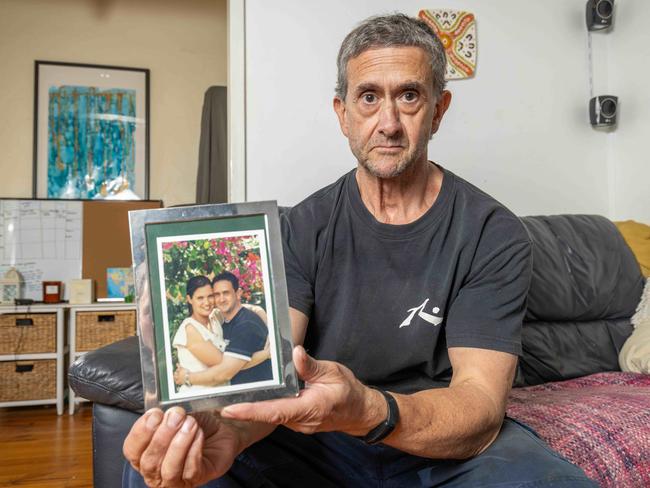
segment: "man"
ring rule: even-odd
[[[212,282],[214,303],[221,313],[224,319],[222,326],[226,346],[221,363],[202,372],[191,372],[179,366],[174,375],[176,384],[197,385],[218,385],[228,381],[233,385],[263,381],[272,379],[271,361],[267,358],[262,362],[247,369],[243,369],[252,362],[254,354],[264,349],[267,340],[268,330],[261,318],[254,312],[243,306],[241,302],[241,291],[238,278],[227,270],[215,276]]]
[[[437,130],[452,97],[444,88],[445,50],[424,23],[400,14],[367,19],[345,38],[338,55],[338,83],[333,106],[358,164],[356,169],[293,208],[283,221],[284,248],[294,341],[308,348],[295,347],[293,359],[298,373],[307,385],[297,398],[235,405],[222,409],[220,422],[213,417],[196,420],[178,409],[152,410],[137,421],[125,442],[124,455],[152,486],[191,486],[224,476],[212,486],[594,486],[579,469],[557,456],[530,431],[503,416],[520,349],[520,330],[531,271],[530,242],[520,221],[497,202],[440,165],[428,161],[428,141]],[[135,470],[127,468],[126,480],[136,480]]]

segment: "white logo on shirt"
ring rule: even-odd
[[[435,326],[439,325],[443,320],[443,318],[424,312],[424,309],[427,304],[429,300],[428,297],[420,306],[407,310],[411,313],[407,317],[399,326],[399,328],[405,327],[410,325],[412,320],[417,312],[418,316],[427,322]],[[441,311],[438,307],[433,307],[432,311],[435,315]]]

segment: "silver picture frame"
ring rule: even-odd
[[[234,403],[259,401],[298,395],[298,380],[292,358],[293,349],[278,207],[275,201],[201,205],[160,209],[129,211],[129,218],[135,285],[135,293],[145,409],[156,407],[165,409],[178,404],[187,411],[217,410]],[[184,265],[190,270],[202,265],[207,275],[212,262],[221,269],[225,268],[244,277],[252,276],[251,267],[255,270],[255,285],[249,286],[248,293],[266,306],[269,345],[271,353],[272,379],[242,384],[207,387],[194,391],[190,388],[183,392],[173,382],[173,371],[179,359],[174,357],[174,349],[171,345],[174,325],[178,323],[180,312],[178,301],[184,296],[182,282],[174,283],[173,276],[185,276]],[[210,252],[221,253],[214,259]],[[253,259],[255,266],[245,260]]]

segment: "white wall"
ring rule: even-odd
[[[454,99],[441,128],[430,144],[429,157],[484,189],[520,215],[563,213],[594,213],[608,215],[615,201],[617,211],[623,208],[622,185],[635,185],[639,192],[629,192],[625,216],[650,221],[647,212],[631,211],[645,205],[635,173],[643,169],[638,157],[635,169],[616,175],[621,184],[612,185],[610,194],[609,173],[615,173],[607,156],[617,149],[608,134],[592,130],[586,114],[588,97],[584,0],[556,0],[541,2],[513,0],[450,0],[438,6],[469,10],[476,14],[478,35],[478,63],[475,78],[448,83]],[[346,1],[246,0],[246,112],[247,200],[276,199],[282,204],[294,204],[356,165],[339,129],[331,105],[336,74],[335,57],[342,38],[356,23],[370,15],[398,11],[414,15],[424,6],[435,7],[415,0]],[[600,35],[593,38],[596,92],[609,87],[608,38]],[[634,129],[626,127],[615,134],[636,140]],[[632,142],[625,145],[627,151],[634,154],[638,149]],[[620,121],[624,126],[632,115],[626,112]],[[631,14],[640,27],[642,16]],[[639,132],[649,124],[639,121]]]
[[[32,197],[32,150],[34,87],[34,60],[44,60],[140,67],[151,69],[150,102],[150,198],[163,200],[166,205],[195,201],[196,175],[202,104],[205,91],[210,85],[225,85],[227,69],[226,0],[220,0],[45,0],[0,0],[0,104],[2,111],[0,122],[0,197]]]
[[[624,0],[616,3],[616,22],[613,30],[608,37],[609,45],[609,89],[613,95],[619,96],[620,106],[620,122],[616,131],[608,135],[610,142],[610,162],[611,186],[613,190],[612,213],[614,219],[632,219],[650,224],[650,92],[648,88],[650,71],[650,30],[647,25],[650,20],[650,3],[646,0]]]

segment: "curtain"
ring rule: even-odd
[[[196,203],[200,204],[207,203],[226,203],[228,198],[227,147],[227,96],[226,87],[212,86],[205,93],[202,115],[196,193]]]

